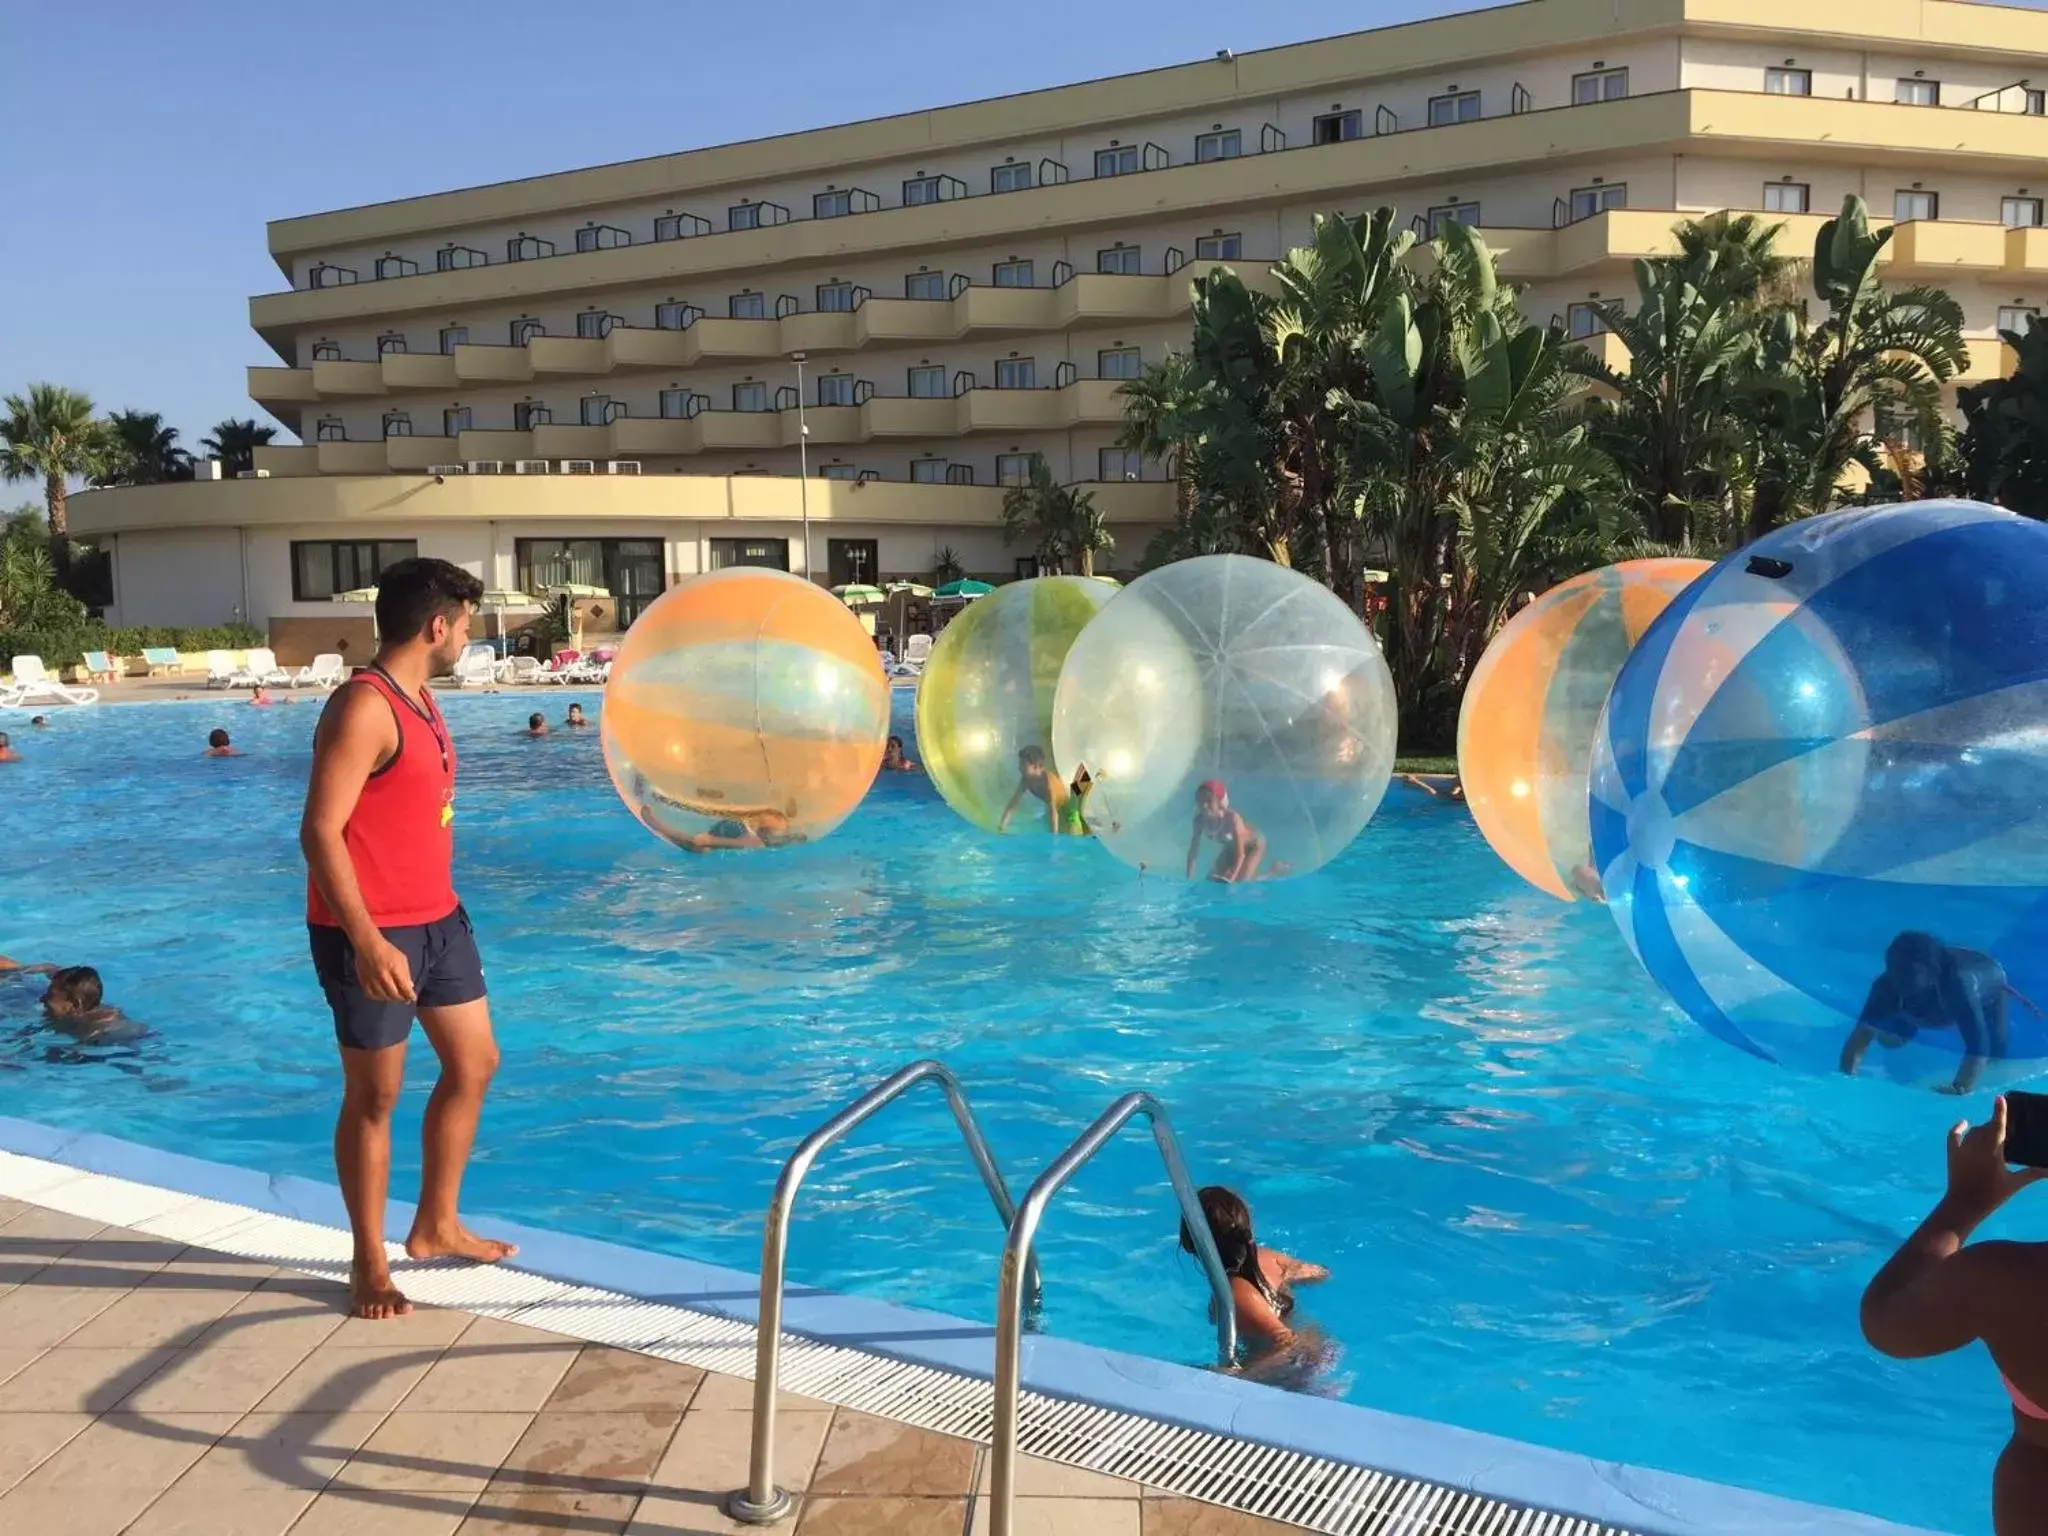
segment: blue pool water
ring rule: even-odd
[[[1398,787],[1357,845],[1315,878],[1242,890],[1142,880],[1087,843],[993,839],[956,820],[921,776],[888,777],[835,837],[778,855],[685,859],[632,822],[608,786],[594,732],[531,742],[516,733],[536,701],[559,720],[566,694],[448,700],[463,763],[457,876],[486,952],[505,1060],[468,1185],[472,1209],[751,1269],[774,1170],[799,1135],[874,1079],[921,1055],[959,1070],[1017,1187],[1121,1090],[1144,1085],[1165,1097],[1199,1180],[1232,1183],[1252,1201],[1262,1238],[1334,1271],[1304,1307],[1343,1350],[1328,1392],[1387,1409],[1961,1532],[1988,1526],[1988,1468],[2008,1431],[1995,1373],[1981,1352],[1907,1366],[1874,1359],[1855,1332],[1860,1287],[1934,1197],[1951,1101],[1886,1085],[1795,1078],[1714,1043],[1682,1020],[1637,971],[1603,911],[1563,907],[1522,887],[1487,851],[1463,811]],[[256,710],[218,700],[58,713],[47,732],[6,720],[28,761],[0,768],[0,844],[8,851],[0,953],[100,966],[112,999],[158,1032],[127,1059],[80,1063],[24,1029],[20,993],[1,993],[0,1110],[266,1169],[328,1178],[333,1038],[307,965],[296,822],[315,708]],[[999,1230],[935,1096],[911,1100],[820,1165],[791,1248],[795,1278],[978,1318],[991,1316]],[[1085,1170],[1044,1229],[1047,1329],[1093,1343],[1199,1363],[1209,1342],[1199,1272],[1180,1255],[1158,1160],[1135,1134]],[[417,1060],[399,1146],[398,1192],[411,1188],[428,1061]],[[211,725],[226,722],[250,755],[226,762],[197,756]]]

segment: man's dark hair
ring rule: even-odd
[[[0,732],[0,749],[4,749],[10,746],[11,742],[9,736],[4,732]]]
[[[77,1011],[89,1011],[101,1006],[103,992],[101,979],[96,969],[88,966],[74,966],[57,970],[49,977],[48,994],[54,1000],[65,1004]]]
[[[1018,757],[1020,767],[1039,767],[1045,763],[1045,755],[1042,747],[1035,745],[1027,745],[1019,750]]]
[[[219,748],[228,746],[230,742],[230,735],[225,729],[215,728],[209,733],[208,744],[210,748]]]
[[[539,728],[545,724],[545,715],[539,712],[534,712],[528,716],[528,725],[529,729]]]
[[[451,615],[464,604],[473,606],[481,601],[484,591],[482,580],[448,561],[417,557],[397,562],[379,574],[375,614],[380,635],[386,643],[409,641],[421,635],[436,616]]]

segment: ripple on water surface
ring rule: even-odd
[[[684,858],[631,822],[606,783],[594,731],[521,740],[526,712],[567,702],[553,693],[446,701],[463,762],[457,878],[484,945],[505,1058],[468,1187],[475,1209],[752,1269],[774,1169],[803,1131],[875,1078],[922,1054],[955,1066],[1018,1186],[1123,1088],[1148,1086],[1167,1100],[1199,1181],[1233,1183],[1254,1203],[1261,1238],[1333,1269],[1303,1307],[1343,1349],[1328,1389],[1379,1407],[1960,1531],[1988,1525],[1988,1473],[2008,1420],[1982,1353],[1906,1367],[1873,1358],[1855,1332],[1859,1288],[1934,1195],[1948,1102],[1881,1085],[1800,1080],[1712,1043],[1677,1016],[1631,962],[1606,915],[1529,892],[1490,855],[1462,811],[1398,787],[1358,844],[1314,878],[1235,891],[1141,879],[1086,844],[986,837],[951,815],[921,776],[886,776],[853,819],[823,844],[766,857]],[[208,702],[58,712],[47,732],[9,722],[28,761],[0,768],[0,831],[11,865],[0,952],[100,966],[112,998],[158,1032],[118,1061],[56,1060],[6,989],[0,1109],[255,1167],[329,1178],[332,1038],[306,959],[295,827],[315,710]],[[791,1248],[797,1278],[984,1319],[993,1313],[997,1224],[934,1096],[910,1102],[825,1160],[808,1186]],[[1177,1254],[1168,1193],[1142,1138],[1133,1134],[1086,1169],[1043,1229],[1048,1329],[1068,1337],[1195,1362],[1208,1342],[1198,1271]],[[417,1062],[397,1151],[401,1191],[416,1177],[416,1116],[430,1074]],[[200,759],[207,727],[226,722],[247,757]]]

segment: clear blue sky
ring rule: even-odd
[[[0,0],[0,392],[45,378],[87,390],[103,409],[159,409],[191,445],[224,415],[261,416],[244,392],[244,366],[275,361],[247,327],[246,298],[282,285],[263,238],[272,218],[695,147],[1192,60],[1468,8],[1445,0],[1302,0],[1247,7],[1239,0],[1035,0],[1024,6],[977,6],[957,0],[592,0],[399,0],[395,3],[228,0]]]

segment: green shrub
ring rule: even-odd
[[[96,620],[85,619],[75,622],[14,631],[0,630],[0,665],[18,653],[39,655],[50,669],[79,665],[86,650],[104,650],[115,656],[136,657],[144,648],[169,647],[188,653],[213,649],[242,650],[266,643],[264,631],[245,623],[198,627],[151,626],[111,628]]]

